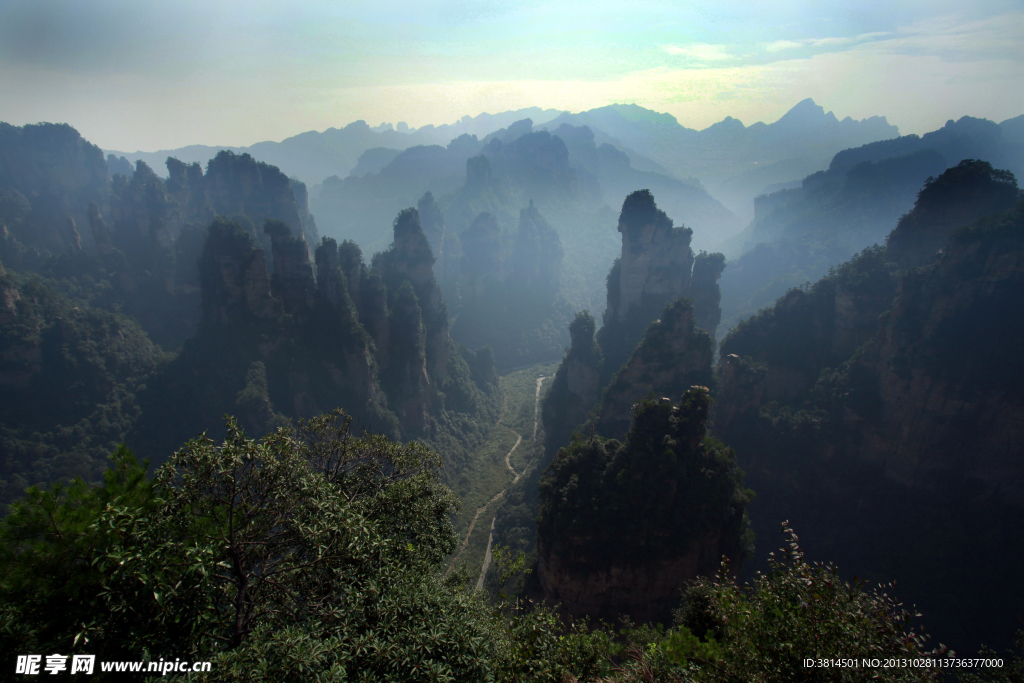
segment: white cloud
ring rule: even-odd
[[[812,46],[819,47],[825,47],[837,45],[844,45],[853,43],[855,39],[847,37],[825,37],[827,38],[816,39],[809,41]]]
[[[767,44],[766,49],[768,52],[772,53],[784,50],[793,49],[803,47],[806,43],[806,41],[780,40]]]
[[[698,43],[683,46],[671,45],[662,46],[663,51],[671,55],[685,56],[703,62],[711,62],[735,59],[735,56],[730,53],[727,45]]]
[[[889,32],[875,32],[861,34],[855,37],[846,37],[842,36],[817,38],[810,38],[795,40],[780,40],[769,43],[765,46],[765,50],[770,53],[806,47],[826,48],[847,45],[852,45],[861,43],[885,36],[893,35]]]

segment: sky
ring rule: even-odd
[[[268,2],[264,1],[0,0],[0,120],[8,123],[67,122],[104,150],[152,151],[196,144],[241,146],[365,120],[371,125],[403,121],[414,127],[454,122],[463,116],[535,106],[580,111],[615,103],[633,103],[675,116],[686,127],[702,129],[730,115],[746,124],[773,121],[808,96],[840,118],[883,115],[904,134],[926,132],[965,115],[1001,121],[1024,113],[1024,3],[1017,1],[887,1],[689,2],[650,0],[575,2],[466,0]]]

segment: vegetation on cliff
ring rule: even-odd
[[[444,557],[456,545],[449,519],[458,501],[437,479],[442,458],[419,445],[398,445],[381,437],[355,433],[345,415],[334,412],[252,441],[229,419],[223,444],[201,436],[186,443],[151,479],[129,451],[119,450],[101,486],[90,488],[82,480],[44,490],[33,487],[0,523],[0,639],[5,652],[93,653],[100,661],[212,660],[213,668],[197,680],[236,681],[257,676],[275,680],[542,681],[580,680],[789,681],[802,672],[804,658],[944,656],[926,652],[905,611],[892,597],[840,579],[834,568],[807,564],[793,534],[784,556],[750,587],[740,587],[723,575],[693,584],[672,628],[585,629],[542,607],[526,609],[466,588],[466,576],[441,577]],[[894,680],[933,680],[934,666],[893,669]],[[875,669],[832,669],[838,680],[869,680]],[[110,677],[97,669],[97,681]]]
[[[594,437],[577,440],[559,452],[540,481],[540,512],[538,518],[539,577],[548,599],[565,604],[574,613],[589,613],[593,616],[641,615],[647,620],[670,607],[684,585],[698,575],[712,575],[725,554],[738,568],[753,548],[745,508],[753,494],[742,486],[742,473],[736,468],[733,452],[718,442],[705,438],[707,414],[711,400],[705,387],[695,387],[687,391],[677,405],[667,398],[643,400],[632,409],[632,423],[624,442]],[[642,568],[651,570],[643,582],[629,572]]]
[[[714,434],[733,445],[752,485],[763,493],[751,508],[759,532],[784,516],[814,535],[834,533],[834,542],[823,536],[822,553],[865,576],[881,578],[901,567],[903,593],[931,614],[931,624],[957,647],[976,649],[981,641],[1006,645],[1020,607],[1006,578],[1023,559],[1010,537],[1021,522],[1021,483],[1012,464],[1022,416],[1019,364],[1012,361],[1024,339],[1021,325],[1023,204],[999,214],[1008,197],[1019,195],[1013,176],[981,162],[966,161],[925,184],[913,211],[902,219],[885,247],[871,247],[809,288],[790,291],[773,306],[738,326],[722,342],[721,391],[714,418]],[[968,529],[986,529],[984,538],[973,541],[977,554],[949,563],[929,548],[967,541]],[[955,224],[983,213],[995,213],[963,227]],[[982,618],[969,604],[993,604]],[[924,261],[930,265],[901,270],[901,266]],[[908,552],[907,538],[916,539]]]
[[[922,136],[907,135],[844,150],[834,155],[827,169],[806,176],[798,187],[778,190],[755,199],[755,219],[745,232],[731,241],[736,258],[722,276],[723,314],[727,328],[764,307],[791,288],[815,281],[862,249],[882,242],[920,197],[922,185],[961,166],[958,190],[943,201],[938,197],[954,182],[951,174],[923,199],[937,210],[914,209],[919,219],[927,215],[927,226],[912,221],[896,231],[893,257],[904,266],[926,264],[943,243],[950,230],[989,212],[1000,212],[1009,209],[1014,200],[1005,180],[993,178],[991,168],[1007,169],[1012,173],[1024,173],[1024,147],[996,123],[964,116]],[[904,232],[914,232],[923,253],[898,254]],[[1003,204],[978,212],[978,204],[995,200],[1002,192]],[[980,179],[971,190],[961,181],[971,174]]]
[[[0,274],[0,458],[0,505],[5,506],[30,485],[82,477],[95,482],[106,467],[108,454],[125,439],[140,412],[139,397],[150,377],[166,360],[162,351],[149,340],[136,321],[126,316],[101,310],[60,294],[39,277],[11,272]]]

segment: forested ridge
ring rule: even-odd
[[[211,660],[212,671],[179,680],[603,681],[1012,680],[1024,675],[1024,607],[1015,588],[1024,505],[1024,406],[1017,349],[1024,345],[1024,197],[1016,182],[1021,146],[994,123],[965,118],[929,135],[871,141],[888,129],[876,121],[834,133],[832,165],[794,187],[759,196],[747,229],[695,179],[656,161],[685,140],[671,121],[613,107],[542,124],[515,118],[479,136],[465,132],[444,145],[390,149],[388,131],[348,131],[366,149],[351,159],[358,173],[309,186],[249,152],[222,150],[202,165],[168,157],[164,177],[144,162],[108,156],[66,124],[0,125],[0,499],[0,642],[7,679],[15,653],[95,654],[99,660]],[[822,114],[805,101],[771,132],[743,128],[752,155],[782,155],[773,138]],[[713,185],[738,202],[762,176],[720,166]],[[809,668],[806,659],[921,659],[920,666]],[[968,671],[958,656],[1002,657],[1003,667]]]

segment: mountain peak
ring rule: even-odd
[[[779,119],[777,123],[785,121],[800,122],[821,118],[825,113],[823,107],[815,103],[813,99],[807,98],[794,106],[784,115]]]

